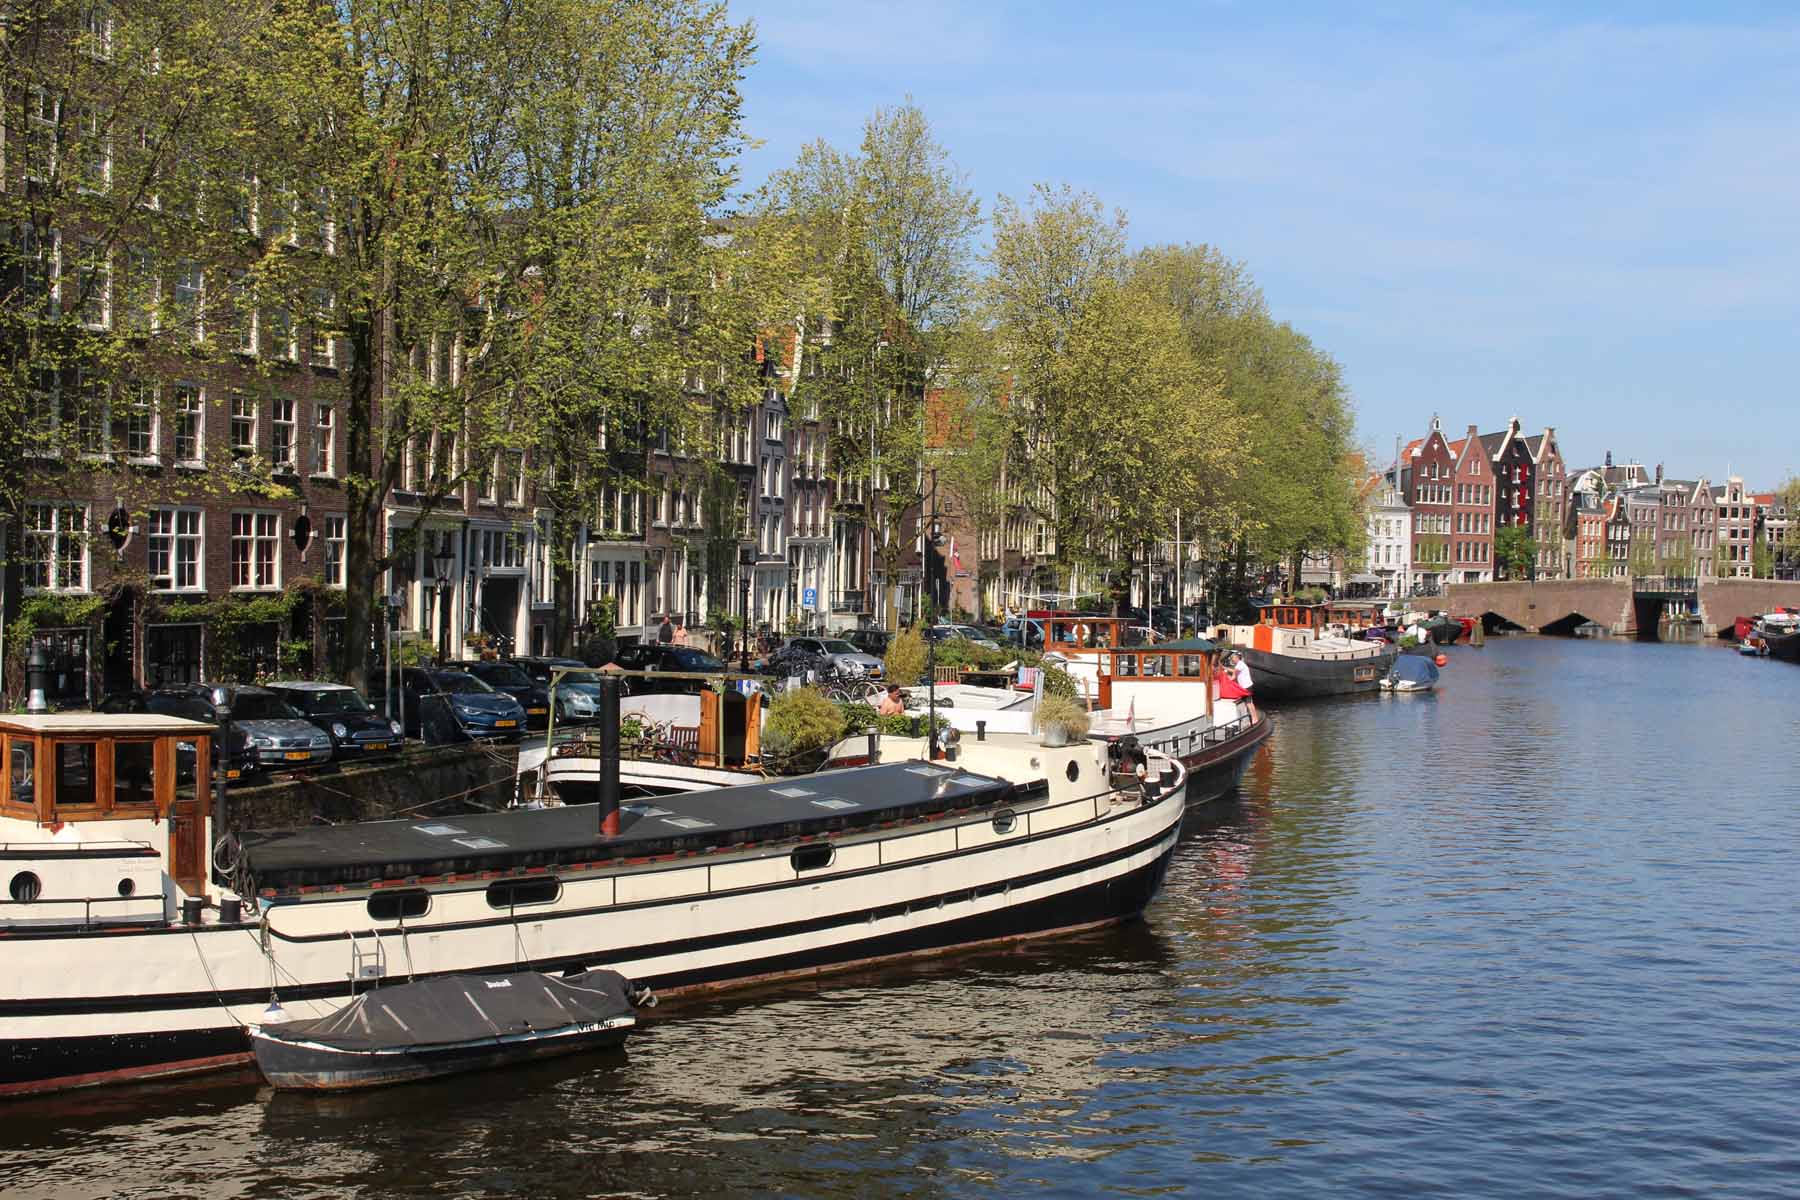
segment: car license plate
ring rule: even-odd
[[[384,750],[388,747],[388,743],[384,742],[371,742],[366,744],[365,749],[371,751],[380,750]]]
[[[289,751],[284,754],[284,758],[289,761],[306,761],[310,759],[311,755],[309,751]]]
[[[495,722],[495,728],[512,728],[518,723],[513,719],[502,719]]]
[[[545,715],[548,709],[541,707],[527,709],[528,715]]]
[[[227,769],[225,773],[227,780],[234,780],[240,778],[241,772],[238,768]]]

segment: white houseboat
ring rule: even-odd
[[[0,717],[0,877],[0,1095],[20,1095],[249,1062],[248,1028],[286,1018],[323,1018],[369,988],[460,973],[609,967],[666,995],[1114,922],[1138,915],[1159,887],[1186,810],[1181,763],[1153,753],[1141,771],[1118,748],[1094,739],[1052,749],[1024,735],[1002,734],[956,748],[946,761],[907,761],[620,803],[618,769],[603,770],[599,803],[278,831],[215,831],[207,792],[214,727],[165,717],[79,715]]]

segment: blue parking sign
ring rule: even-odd
[[[817,589],[814,587],[808,587],[803,589],[802,594],[802,607],[808,609],[817,609]]]

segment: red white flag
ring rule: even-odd
[[[950,542],[950,554],[954,571],[961,573],[963,569],[955,537],[952,536]]]

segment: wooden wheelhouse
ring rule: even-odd
[[[68,852],[68,848],[101,841],[140,839],[147,827],[167,838],[167,873],[191,896],[205,891],[213,726],[184,719],[150,714],[77,714],[0,715],[0,751],[8,768],[0,778],[0,818],[16,832],[2,839],[20,854],[27,848]],[[73,826],[76,836],[45,839]]]

